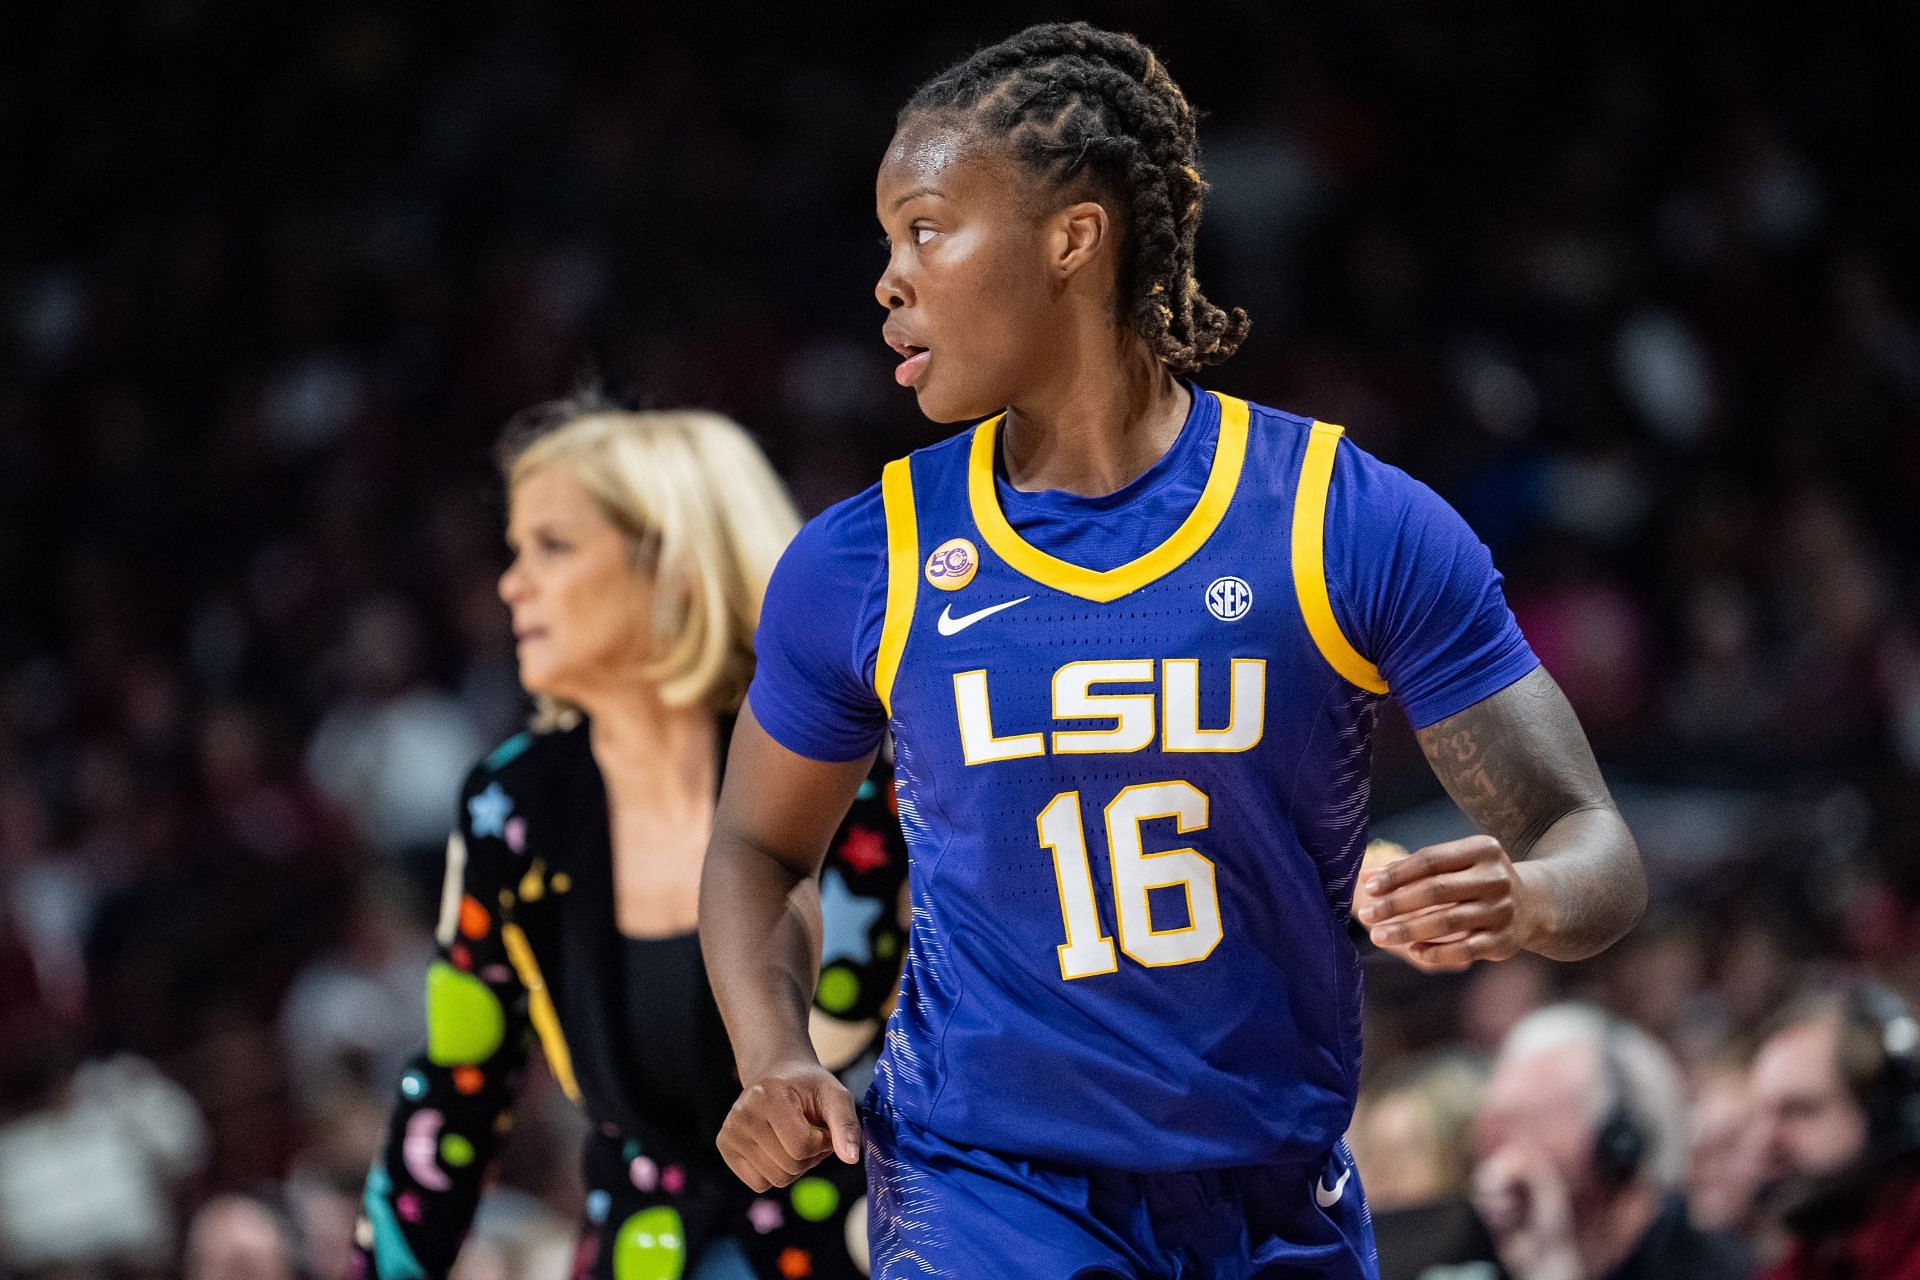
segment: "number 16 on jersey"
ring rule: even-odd
[[[1141,966],[1162,967],[1195,963],[1208,957],[1223,937],[1213,862],[1191,847],[1150,853],[1143,850],[1142,824],[1170,818],[1181,835],[1207,829],[1210,803],[1206,794],[1184,780],[1128,786],[1104,807],[1119,949]],[[1118,965],[1114,939],[1104,934],[1096,901],[1079,791],[1057,793],[1037,817],[1039,840],[1052,854],[1067,941],[1057,948],[1062,978],[1072,980],[1116,972]],[[1185,893],[1188,923],[1175,928],[1154,928],[1151,890],[1178,887]]]

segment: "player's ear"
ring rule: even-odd
[[[1080,271],[1101,252],[1111,232],[1111,223],[1105,207],[1094,201],[1081,201],[1068,206],[1053,215],[1048,241],[1049,263],[1059,281],[1063,282]]]

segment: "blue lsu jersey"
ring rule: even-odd
[[[1384,680],[1344,637],[1329,601],[1321,543],[1340,428],[1219,395],[1219,433],[1204,492],[1182,525],[1153,551],[1105,572],[1066,563],[1024,542],[1001,512],[994,479],[999,419],[889,465],[881,483],[888,543],[886,607],[874,680],[896,743],[899,812],[912,855],[910,955],[873,1089],[896,1114],[956,1145],[1150,1173],[1312,1158],[1332,1147],[1349,1121],[1360,1059],[1361,971],[1345,926],[1367,826],[1371,731]]]

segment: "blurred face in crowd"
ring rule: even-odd
[[[1349,1140],[1373,1210],[1382,1211],[1418,1206],[1441,1200],[1454,1189],[1447,1185],[1444,1156],[1440,1149],[1441,1137],[1430,1108],[1416,1093],[1399,1089],[1369,1101],[1357,1111]]]
[[[222,1197],[202,1207],[189,1228],[184,1269],[185,1280],[296,1280],[290,1243],[280,1223],[265,1207],[241,1197]]]
[[[1606,1087],[1593,1045],[1570,1043],[1500,1060],[1487,1087],[1474,1133],[1475,1160],[1483,1163],[1511,1147],[1530,1147],[1559,1174],[1576,1206],[1591,1202],[1604,1191],[1591,1163],[1597,1125],[1596,1099],[1604,1097]]]
[[[1760,1188],[1763,1130],[1757,1125],[1745,1071],[1733,1069],[1716,1070],[1701,1082],[1691,1108],[1687,1200],[1690,1220],[1700,1229],[1739,1230],[1752,1212]]]
[[[1755,1060],[1751,1076],[1752,1099],[1763,1137],[1763,1172],[1769,1180],[1817,1177],[1836,1172],[1865,1153],[1867,1133],[1866,1115],[1847,1088],[1840,1066],[1838,1019],[1827,1016],[1786,1028],[1765,1042]]]
[[[889,312],[883,337],[902,359],[895,379],[914,390],[922,412],[939,423],[997,414],[1056,370],[1047,338],[1061,329],[1062,282],[1055,261],[1069,234],[1064,211],[1036,212],[1032,198],[1036,181],[1013,158],[979,142],[963,125],[917,115],[909,118],[891,142],[876,180],[876,211],[886,235],[890,256],[876,286],[876,298]]]
[[[546,465],[526,475],[511,491],[507,541],[515,557],[499,581],[499,595],[510,608],[521,682],[528,691],[584,704],[597,692],[629,681],[646,655],[638,639],[647,635],[654,592],[635,541],[609,520],[585,487],[562,467]]]
[[[1509,1032],[1528,1014],[1551,1002],[1553,979],[1548,961],[1524,952],[1501,964],[1477,966],[1467,977],[1461,999],[1461,1027],[1468,1044],[1492,1056]]]

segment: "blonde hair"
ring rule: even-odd
[[[1431,1139],[1432,1175],[1445,1195],[1463,1194],[1470,1179],[1472,1155],[1468,1138],[1479,1108],[1487,1076],[1485,1065],[1462,1051],[1438,1051],[1405,1061],[1387,1071],[1363,1093],[1356,1118],[1375,1115],[1380,1104],[1393,1097],[1407,1097],[1419,1109]]]
[[[635,564],[652,571],[656,584],[648,671],[663,702],[672,707],[704,706],[719,714],[737,709],[751,680],[754,658],[752,644],[764,594],[774,566],[801,523],[792,502],[762,452],[740,426],[720,414],[698,410],[628,411],[586,393],[523,413],[509,429],[499,457],[509,494],[534,471],[559,466],[585,487],[605,517],[635,543]],[[579,710],[558,699],[536,694],[535,730],[565,728],[578,721]]]

